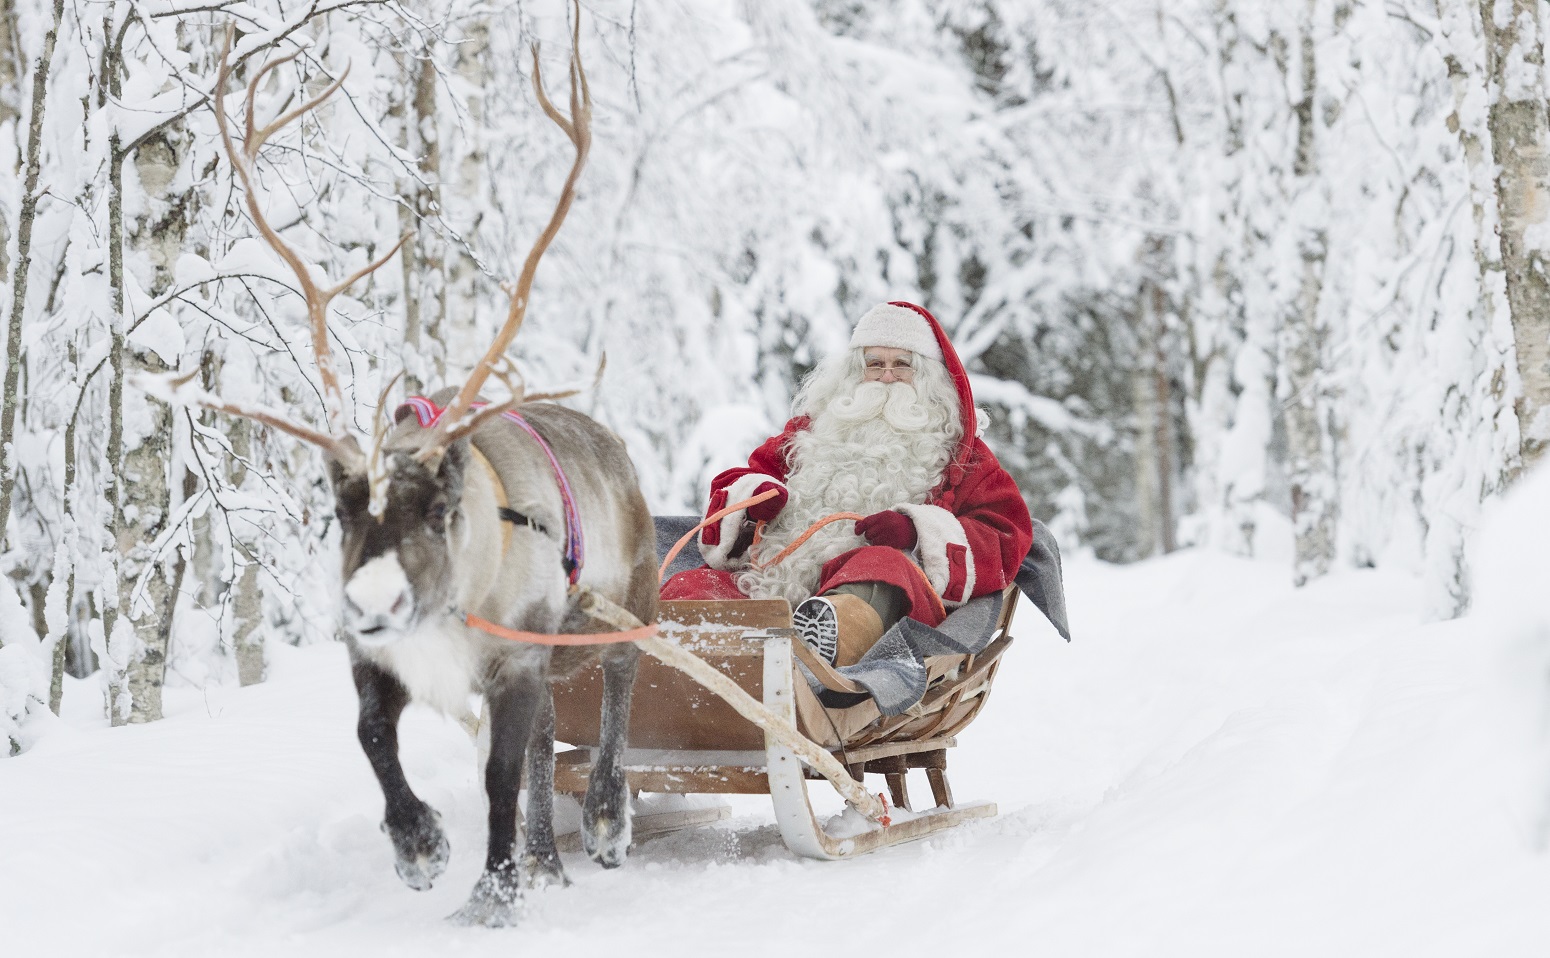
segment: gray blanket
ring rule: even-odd
[[[1001,610],[1002,594],[996,593],[977,598],[952,611],[936,629],[909,618],[894,625],[859,663],[836,670],[869,691],[884,714],[901,714],[921,699],[926,690],[925,656],[981,652],[993,638],[994,626]],[[1049,529],[1034,519],[1034,540],[1028,556],[1023,560],[1015,581],[1021,592],[1048,618],[1061,636],[1070,642],[1059,549]],[[664,558],[671,546],[700,520],[697,516],[655,516],[658,559]],[[702,564],[693,543],[677,556],[667,571],[668,576]],[[859,696],[823,690],[819,698],[832,708],[854,704]]]

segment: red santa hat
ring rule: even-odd
[[[964,435],[954,459],[960,463],[967,458],[980,427],[967,374],[957,354],[935,317],[921,306],[902,301],[892,301],[870,308],[857,323],[850,342],[852,348],[864,348],[877,346],[902,349],[942,362],[946,367],[959,399],[960,407],[960,421],[964,428]]]
[[[888,302],[873,307],[865,313],[855,327],[850,344],[852,348],[884,347],[907,350],[943,362],[943,351],[936,336],[940,331],[930,313],[920,307],[902,302]]]

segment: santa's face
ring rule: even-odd
[[[886,383],[898,382],[912,383],[914,377],[913,354],[906,350],[881,346],[867,348],[864,352],[864,364],[863,373],[864,381],[876,381]]]

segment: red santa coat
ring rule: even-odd
[[[939,484],[922,504],[902,504],[895,509],[911,518],[918,537],[913,556],[889,547],[865,546],[837,556],[822,567],[814,595],[847,583],[877,581],[893,584],[904,590],[910,604],[909,616],[934,627],[945,618],[946,610],[981,595],[999,591],[1012,582],[1032,543],[1032,520],[1016,485],[988,447],[976,435],[976,416],[966,373],[936,320],[927,311],[911,304],[893,303],[919,313],[931,326],[958,394],[960,421],[965,424],[964,435]],[[661,590],[663,599],[745,598],[731,575],[747,561],[730,555],[747,515],[741,509],[700,531],[700,549],[708,565],[672,576]],[[784,488],[789,469],[792,437],[809,426],[807,417],[797,417],[752,453],[746,466],[726,470],[713,480],[706,516],[749,497],[764,483],[772,482]]]

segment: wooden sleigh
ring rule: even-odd
[[[663,637],[690,651],[727,677],[810,743],[833,755],[852,778],[863,783],[867,774],[882,775],[894,807],[884,826],[856,814],[826,827],[817,820],[807,790],[808,782],[825,780],[786,743],[748,719],[723,698],[683,672],[643,655],[634,692],[626,773],[632,793],[705,794],[770,794],[783,841],[797,854],[831,861],[922,837],[971,819],[995,816],[992,802],[955,803],[947,778],[947,752],[983,708],[1004,653],[1013,640],[1009,631],[1019,592],[1015,585],[1005,590],[991,640],[976,654],[927,657],[928,687],[922,699],[902,714],[885,717],[870,696],[847,707],[825,707],[798,667],[799,662],[827,689],[851,701],[863,690],[822,661],[795,635],[788,602],[780,600],[662,602],[660,616]],[[557,740],[572,747],[556,756],[555,791],[583,795],[598,737],[602,678],[593,668],[554,688]],[[636,816],[635,840],[727,817],[725,806]],[[935,806],[915,813],[906,782],[909,769],[925,769]]]

